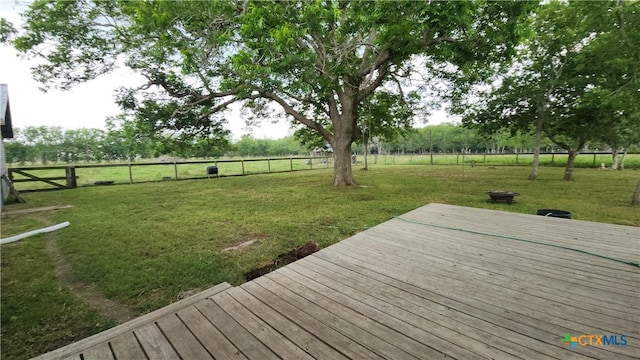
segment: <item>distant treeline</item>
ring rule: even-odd
[[[84,129],[66,130],[59,127],[36,127],[14,128],[14,139],[5,140],[6,158],[8,163],[16,164],[100,162],[105,161],[128,161],[166,156],[177,156],[183,158],[212,158],[224,156],[258,157],[300,155],[309,154],[313,149],[303,144],[293,136],[277,139],[259,139],[246,135],[236,142],[229,141],[229,145],[212,153],[197,144],[178,150],[168,149],[160,140],[138,139],[118,131],[106,131],[98,129]],[[369,142],[369,154],[422,154],[431,152],[437,153],[499,153],[530,152],[533,147],[533,136],[526,134],[512,134],[506,131],[489,135],[482,135],[476,130],[452,124],[428,125],[396,136],[392,141],[373,138]],[[608,150],[605,145],[592,143],[586,150]],[[560,151],[548,141],[543,144],[542,151]],[[354,151],[361,154],[364,150],[362,144],[355,144]]]

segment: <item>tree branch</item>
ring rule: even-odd
[[[262,97],[272,100],[279,104],[287,114],[291,115],[294,119],[308,127],[319,132],[325,139],[331,143],[333,143],[333,135],[320,124],[306,117],[302,114],[297,111],[281,97],[274,93],[266,91],[261,93]]]
[[[371,82],[367,86],[362,87],[366,83],[361,84],[361,93],[364,98],[368,96],[380,86],[385,79],[389,73],[389,63],[385,63],[382,67],[378,69],[378,76]]]
[[[378,70],[381,66],[389,62],[391,58],[391,50],[388,48],[384,48],[378,55],[374,62],[369,66],[361,66],[361,68],[357,74],[360,77],[364,77]]]
[[[317,70],[322,74],[330,78],[326,71],[326,54],[323,47],[318,46],[318,44],[315,44],[307,39],[307,41],[298,38],[295,40],[299,47],[304,49],[307,48],[311,48],[316,54],[316,58],[314,64]]]
[[[303,98],[290,93],[286,91],[282,90],[283,93],[287,96],[295,100],[300,102],[300,103],[312,105],[316,108],[320,110],[328,116],[330,116],[330,114],[328,110],[321,103],[308,99]]]
[[[446,42],[451,43],[455,43],[458,41],[454,38],[449,36],[440,36],[435,38],[431,38],[430,30],[428,29],[427,29],[424,34],[423,39],[423,44],[425,47],[440,43]]]

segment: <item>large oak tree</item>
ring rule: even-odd
[[[48,1],[36,0],[24,14],[24,30],[10,37],[15,48],[42,61],[34,70],[34,77],[48,86],[66,88],[109,72],[122,63],[147,77],[148,82],[135,89],[123,89],[118,99],[131,121],[146,122],[147,127],[158,133],[170,131],[179,138],[198,136],[215,139],[224,122],[224,110],[237,101],[258,116],[287,115],[292,121],[318,133],[331,145],[335,157],[333,185],[354,185],[350,159],[352,143],[360,137],[359,118],[362,104],[379,91],[396,94],[398,103],[408,102],[402,88],[417,70],[430,75],[427,80],[436,86],[441,79],[436,74],[447,74],[459,90],[470,81],[482,79],[509,57],[522,32],[528,10],[535,6],[533,2],[439,1],[200,1],[160,1],[80,0]],[[11,32],[4,22],[3,37]]]

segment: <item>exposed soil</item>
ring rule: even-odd
[[[134,313],[129,307],[111,300],[102,295],[94,286],[83,283],[79,281],[74,277],[70,264],[65,261],[64,257],[57,244],[57,235],[54,233],[48,233],[47,251],[54,263],[55,267],[56,276],[64,286],[68,288],[77,298],[91,306],[104,316],[112,319],[120,324],[135,318]]]
[[[252,280],[268,273],[278,268],[303,258],[319,250],[320,249],[316,243],[308,242],[307,243],[288,252],[281,254],[274,260],[263,266],[254,269],[244,274],[246,281]]]

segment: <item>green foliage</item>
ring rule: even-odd
[[[70,163],[113,161],[133,161],[139,159],[148,159],[162,155],[167,155],[185,158],[217,158],[224,155],[257,156],[283,156],[305,154],[307,153],[293,136],[275,140],[266,139],[258,140],[246,135],[234,145],[227,138],[221,139],[216,135],[209,137],[197,137],[183,142],[171,136],[162,136],[146,129],[141,129],[135,125],[143,126],[143,124],[125,121],[120,117],[107,119],[107,131],[96,129],[86,129],[64,130],[59,127],[40,126],[36,127],[14,128],[14,139],[5,142],[7,163],[22,165],[40,163],[44,164],[65,162]]]
[[[458,110],[465,115],[465,124],[478,127],[485,132],[495,132],[499,129],[508,129],[514,132],[532,132],[537,127],[556,145],[571,153],[578,153],[591,141],[605,142],[613,148],[627,147],[639,141],[640,125],[637,105],[640,100],[638,85],[640,29],[637,24],[640,13],[640,3],[603,1],[595,2],[568,2],[552,1],[541,6],[533,18],[533,36],[521,47],[517,60],[508,73],[494,80],[494,89],[483,94],[483,98],[466,99]],[[569,162],[565,179],[569,180],[571,164]]]
[[[274,156],[301,155],[308,153],[296,139],[292,136],[287,137],[275,140],[263,139],[257,139],[247,135],[246,135],[233,145],[234,149],[231,153],[243,157],[254,156],[263,157]]]
[[[145,76],[149,81],[136,89],[122,89],[118,98],[128,120],[138,129],[146,129],[163,136],[162,144],[178,149],[196,136],[221,144],[226,137],[224,112],[231,103],[240,102],[253,111],[256,117],[285,115],[322,136],[344,165],[336,166],[335,185],[353,185],[348,159],[352,142],[359,139],[365,126],[371,137],[388,136],[394,127],[406,125],[419,102],[412,93],[402,91],[409,76],[424,70],[415,65],[423,62],[432,73],[430,87],[440,84],[438,75],[447,77],[462,89],[471,82],[485,78],[510,56],[523,33],[523,19],[536,4],[528,2],[483,2],[356,1],[246,2],[227,1],[191,2],[185,1],[165,2],[79,1],[70,1],[35,1],[24,15],[26,27],[11,41],[18,51],[42,57],[43,63],[35,68],[35,78],[44,83],[65,88],[108,72],[121,58],[131,68]],[[283,112],[273,114],[273,105]]]

